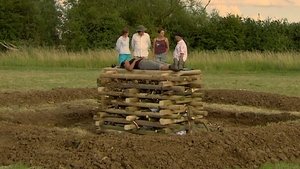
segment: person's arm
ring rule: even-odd
[[[119,53],[120,53],[121,43],[121,42],[120,38],[119,38],[116,43],[116,49],[118,52]]]
[[[125,61],[124,66],[125,69],[129,71],[132,71],[136,63],[137,59],[135,59],[130,65],[129,61]]]
[[[133,52],[135,49],[134,50],[135,46],[135,34],[134,34],[131,39],[131,48]]]
[[[169,49],[169,43],[168,38],[165,38],[166,44],[167,45],[166,54],[168,53]]]
[[[184,54],[187,49],[188,48],[184,47],[186,46],[181,44],[179,49],[180,57],[181,58],[183,58]]]
[[[156,38],[154,38],[153,43],[153,54],[155,57],[155,48],[156,44],[155,46],[156,40]]]
[[[148,45],[148,48],[150,51],[151,47],[151,40],[149,34],[148,35],[148,41],[147,39],[148,43],[147,41]]]

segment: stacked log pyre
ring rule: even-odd
[[[99,111],[94,117],[95,122],[98,132],[115,131],[126,131],[139,134],[162,133],[170,133],[185,134],[185,132],[191,132],[195,123],[201,123],[207,114],[203,109],[201,86],[201,70],[196,70],[182,71],[176,72],[170,71],[148,70],[138,70],[128,71],[124,69],[114,68],[104,68],[98,79],[99,104]]]

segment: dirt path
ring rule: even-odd
[[[266,162],[289,161],[295,162],[300,160],[300,146],[299,142],[300,136],[300,118],[286,114],[263,115],[250,113],[235,114],[235,112],[216,109],[209,109],[209,124],[212,130],[208,132],[199,132],[193,135],[179,136],[164,136],[160,135],[150,136],[143,136],[128,134],[95,134],[92,117],[98,105],[96,101],[96,89],[56,89],[49,91],[41,91],[0,93],[0,166],[21,162],[33,166],[41,166],[47,168],[155,168],[230,168],[238,167],[243,168],[257,168]],[[299,111],[300,98],[269,94],[243,91],[215,90],[205,91],[205,100],[210,103],[227,103],[241,105],[249,105],[280,110]]]

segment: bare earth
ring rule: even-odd
[[[199,126],[199,131],[191,135],[180,136],[154,135],[145,136],[122,133],[95,134],[92,117],[97,110],[97,92],[95,88],[77,89],[60,88],[49,91],[37,91],[0,93],[0,166],[14,164],[19,162],[33,166],[40,166],[46,168],[156,168],[217,168],[257,168],[267,162],[276,162],[280,161],[293,162],[299,162],[300,158],[300,117],[287,113],[291,111],[300,112],[300,98],[265,93],[231,90],[204,90],[204,102],[211,103],[226,104],[255,107],[282,111],[282,114],[258,114],[251,112],[242,113],[211,108],[206,108],[209,112],[208,120],[210,131],[206,131]]]

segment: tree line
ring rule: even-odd
[[[55,0],[0,0],[0,41],[10,42],[18,45],[37,46],[46,46],[55,47],[62,46],[69,50],[104,49],[109,49],[114,48],[117,39],[122,29],[128,27],[132,35],[135,31],[136,26],[141,24],[148,28],[148,32],[153,39],[157,34],[157,29],[161,27],[165,29],[168,37],[171,41],[175,32],[181,32],[184,36],[189,48],[197,50],[225,50],[234,51],[238,50],[251,51],[300,51],[300,23],[289,23],[286,19],[278,20],[256,20],[249,18],[245,18],[235,15],[220,16],[217,12],[207,13],[205,5],[200,2],[193,0],[71,0],[65,1],[63,5]]]

